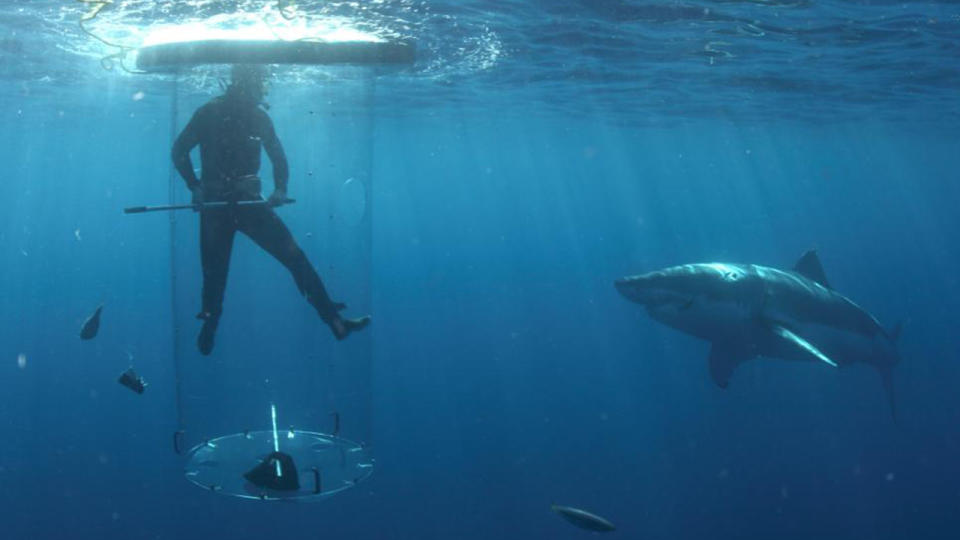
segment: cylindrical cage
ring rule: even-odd
[[[210,356],[199,354],[197,341],[204,274],[201,267],[200,214],[170,212],[171,242],[170,248],[179,431],[173,434],[173,447],[183,457],[186,479],[207,490],[240,497],[270,500],[316,500],[351,487],[371,474],[371,327],[355,332],[339,342],[299,289],[292,275],[305,269],[282,264],[272,251],[295,248],[256,241],[239,225],[233,240],[223,310]],[[322,77],[310,67],[272,68],[268,111],[290,166],[289,196],[297,202],[274,209],[323,281],[332,301],[345,303],[344,318],[371,313],[371,169],[373,76],[358,68],[336,68],[343,77]],[[171,94],[171,142],[189,121],[195,110],[218,94],[200,92],[195,82],[201,77],[228,77],[228,67],[218,66],[179,72]],[[170,204],[189,202],[190,195],[179,175],[171,169]],[[260,172],[264,198],[273,190],[272,163],[264,152]],[[194,168],[200,169],[200,154],[196,148],[192,153]]]

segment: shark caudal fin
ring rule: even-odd
[[[892,366],[881,366],[877,368],[889,403],[892,417],[895,423],[897,422],[897,412],[893,380]]]

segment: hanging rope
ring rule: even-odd
[[[112,4],[112,0],[78,0],[79,2],[87,4],[92,4],[93,6],[89,12],[81,18],[81,22],[91,20],[97,16],[101,10],[107,6],[107,5]]]
[[[297,17],[296,8],[294,4],[291,0],[278,0],[278,9],[282,17],[287,20],[292,20]]]
[[[108,71],[112,71],[114,67],[114,62],[118,63],[124,71],[131,73],[141,73],[127,68],[124,62],[125,57],[136,48],[122,45],[108,41],[90,30],[86,27],[86,23],[96,18],[104,8],[113,4],[113,0],[77,0],[78,2],[93,6],[86,14],[82,16],[78,24],[82,32],[88,36],[110,47],[118,49],[116,53],[109,54],[103,57],[100,61],[101,67]]]

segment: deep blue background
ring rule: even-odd
[[[120,206],[166,200],[170,119],[168,88],[158,86],[134,103],[131,88],[91,89],[70,103],[36,98],[3,102],[0,159],[8,171],[0,193],[8,203],[0,221],[0,344],[0,416],[6,429],[0,449],[0,501],[6,538],[426,538],[578,538],[586,536],[549,511],[551,502],[580,506],[609,517],[626,538],[954,538],[960,521],[960,411],[956,311],[960,303],[956,160],[960,147],[955,126],[869,121],[813,125],[782,121],[739,123],[734,119],[686,120],[667,128],[619,127],[614,118],[484,114],[451,106],[375,119],[371,140],[374,183],[374,442],[378,468],[369,482],[319,505],[267,504],[214,496],[184,482],[168,439],[176,424],[170,333],[167,221],[122,217]],[[612,279],[673,264],[712,261],[750,262],[786,267],[811,246],[818,248],[833,285],[889,325],[903,319],[902,362],[895,372],[901,415],[893,424],[876,373],[859,365],[836,372],[814,365],[760,360],[741,367],[726,392],[714,387],[706,372],[707,345],[662,327],[615,293]],[[153,383],[144,397],[124,391],[113,380],[128,363],[128,351]],[[75,338],[78,325],[100,299],[108,300],[102,336],[83,345]],[[268,257],[246,248],[244,264],[266,266],[282,278],[262,285],[298,307],[292,286]],[[292,142],[324,124],[277,124],[281,138]],[[277,116],[304,103],[274,103]],[[284,209],[291,221],[309,207]],[[224,340],[260,339],[224,332]],[[197,272],[197,260],[187,261],[181,271]]]

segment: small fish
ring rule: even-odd
[[[552,505],[551,509],[572,524],[580,528],[597,532],[609,532],[615,530],[615,526],[607,520],[601,517],[583,510],[571,507],[556,505]]]
[[[95,338],[98,332],[100,324],[100,318],[103,307],[103,305],[99,305],[95,311],[83,324],[80,333],[80,340],[89,340]]]

